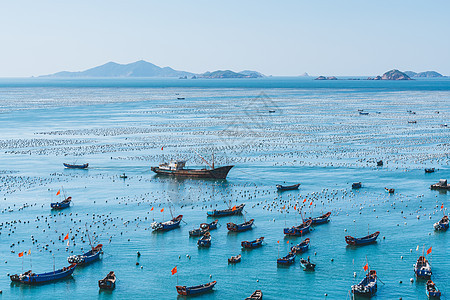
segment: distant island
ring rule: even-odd
[[[413,80],[406,74],[396,69],[394,69],[385,73],[381,76],[377,76],[373,78],[369,77],[368,80]]]
[[[334,76],[324,77],[326,76],[320,76],[314,79],[317,80],[336,80],[338,79]]]
[[[121,77],[172,77],[177,77],[181,79],[186,79],[190,78],[194,79],[199,78],[260,78],[265,76],[259,72],[246,70],[237,73],[229,70],[222,71],[206,72],[202,74],[196,74],[191,72],[175,70],[169,67],[164,67],[162,68],[146,61],[141,60],[136,62],[128,64],[119,64],[114,62],[110,62],[84,71],[74,72],[65,71],[47,75],[40,76],[40,77],[63,78],[78,78],[101,77],[106,78],[110,77],[114,78]]]
[[[446,77],[441,74],[435,71],[429,71],[421,72],[417,73],[412,71],[405,71],[404,73],[408,75],[409,77],[414,78],[435,78]]]

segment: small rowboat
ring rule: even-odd
[[[207,232],[197,241],[198,247],[210,247],[211,245],[211,236],[209,232]]]
[[[179,227],[180,225],[180,223],[183,217],[183,215],[178,215],[178,216],[169,221],[163,222],[153,222],[151,225],[153,230],[156,231],[166,231],[174,229]]]
[[[245,204],[240,204],[242,205],[235,206],[235,207],[223,210],[217,210],[207,211],[207,215],[210,217],[215,217],[228,216],[232,215],[241,214]]]
[[[310,227],[312,223],[312,219],[311,221],[310,219],[305,221],[300,225],[298,226],[294,226],[290,228],[284,228],[284,233],[285,235],[300,236],[309,232],[310,231]]]
[[[355,238],[351,236],[346,236],[345,239],[348,245],[364,245],[376,242],[377,236],[381,233],[378,231],[374,233],[361,238]]]
[[[241,232],[246,231],[252,229],[252,226],[254,222],[254,219],[252,219],[248,221],[241,224],[237,224],[230,222],[231,223],[227,223],[227,228],[229,231],[236,232]]]
[[[388,192],[390,194],[394,194],[395,193],[395,189],[391,188],[385,188],[386,192]]]
[[[366,274],[365,278],[358,284],[356,285],[352,285],[351,289],[353,294],[356,295],[364,296],[369,297],[373,296],[377,291],[377,275],[375,270],[369,270],[368,274]]]
[[[352,189],[358,189],[362,187],[362,183],[360,182],[356,182],[352,184]]]
[[[51,203],[51,208],[54,209],[63,209],[69,207],[72,199],[72,197],[67,197],[67,198],[60,202]]]
[[[429,280],[428,279],[426,286],[426,291],[428,298],[440,299],[441,293],[436,286],[433,281]]]
[[[435,172],[435,168],[425,168],[425,173],[434,173]]]
[[[217,229],[218,220],[216,220],[212,222],[208,224],[209,223],[204,223],[200,224],[200,228],[194,229],[190,231],[189,230],[189,235],[192,236],[200,236],[204,234],[208,231],[210,230]]]
[[[88,168],[88,163],[80,165],[75,164],[71,164],[63,163],[64,167],[72,169],[84,169]]]
[[[383,166],[383,161],[381,160],[379,161],[377,161],[377,166]]]
[[[307,237],[305,240],[298,244],[292,247],[291,248],[291,252],[295,253],[296,254],[302,253],[307,251],[309,247],[310,241],[309,237],[308,239]]]
[[[431,267],[428,261],[424,256],[420,256],[414,266],[414,271],[417,277],[422,278],[430,278],[432,274]]]
[[[216,284],[218,282],[214,281],[212,282],[196,286],[186,287],[188,286],[176,286],[176,287],[178,294],[183,295],[194,295],[203,293],[211,291]]]
[[[241,254],[238,254],[240,255],[230,257],[229,259],[228,257],[228,263],[232,264],[241,262]]]
[[[327,213],[321,216],[314,218],[310,218],[312,221],[312,225],[317,225],[327,223],[331,214],[331,212],[327,212]]]
[[[309,256],[307,260],[306,260],[302,258],[300,261],[301,266],[303,267],[305,271],[313,271],[315,270],[315,266],[316,266],[314,263],[310,262]]]
[[[252,295],[244,299],[247,300],[262,300],[263,298],[263,294],[261,290],[256,290],[256,291],[252,293]]]
[[[261,237],[253,241],[245,241],[241,242],[241,246],[244,248],[248,249],[252,249],[256,248],[261,247],[264,239],[264,237]]]
[[[438,222],[434,223],[434,229],[438,231],[445,231],[449,229],[449,219],[447,215],[443,215],[445,216]]]
[[[115,285],[116,277],[114,272],[112,271],[108,273],[108,275],[103,279],[98,281],[99,288],[102,289],[106,289],[111,290],[115,289]]]
[[[284,265],[290,265],[294,263],[295,261],[295,257],[296,257],[295,253],[289,252],[288,255],[282,258],[278,258],[277,260],[277,264]]]
[[[67,259],[70,264],[74,263],[78,265],[86,265],[90,263],[99,259],[100,255],[102,252],[102,244],[100,244],[95,247],[94,247],[89,251],[81,255],[73,255],[69,257]]]
[[[359,111],[359,114],[362,115],[369,115],[369,112],[367,112]]]
[[[278,191],[295,190],[299,189],[300,183],[297,184],[291,185],[290,186],[276,185]]]
[[[45,273],[37,274],[28,271],[23,274],[10,276],[12,281],[19,281],[25,284],[41,284],[55,281],[71,276],[75,269],[76,264],[71,264],[70,266],[54,271]]]

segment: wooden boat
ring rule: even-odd
[[[14,274],[9,276],[11,281],[14,282],[20,282],[20,278],[23,276],[31,274],[32,272],[33,271],[29,270],[24,273],[20,274]]]
[[[217,210],[207,211],[207,215],[211,217],[215,217],[228,216],[232,215],[241,214],[245,204],[240,204],[242,205],[235,206],[235,207],[223,210]]]
[[[99,259],[100,255],[102,252],[102,244],[98,244],[97,246],[92,248],[92,249],[85,253],[80,255],[73,255],[71,256],[67,259],[69,263],[74,264],[72,263],[79,265],[86,265],[95,261]]]
[[[256,290],[256,291],[252,293],[252,295],[244,299],[247,300],[262,300],[263,298],[263,294],[261,290]]]
[[[227,223],[227,228],[229,231],[236,232],[241,232],[246,231],[252,229],[252,226],[254,222],[254,219],[252,219],[248,221],[241,224],[236,224],[231,222]]]
[[[311,239],[307,238],[305,240],[298,244],[292,247],[291,248],[291,252],[297,254],[305,252],[309,249],[310,240]]]
[[[45,273],[37,274],[33,273],[29,271],[19,275],[19,282],[26,284],[41,284],[55,281],[71,276],[74,271],[76,267],[76,264],[71,264],[70,266],[54,271]],[[14,280],[11,278],[12,281],[16,281],[17,281],[15,276]]]
[[[169,221],[163,222],[153,222],[151,225],[153,230],[156,231],[166,231],[174,229],[179,227],[180,225],[180,223],[183,217],[183,215],[178,215],[178,216]]]
[[[264,240],[264,237],[261,237],[257,239],[252,241],[242,241],[241,244],[242,247],[248,249],[252,249],[256,248],[261,247]]]
[[[448,184],[446,179],[439,179],[441,180],[437,183],[430,186],[431,189],[434,190],[450,190],[450,184]]]
[[[357,238],[350,236],[346,236],[345,239],[348,245],[356,245],[356,246],[360,245],[364,245],[376,242],[377,236],[381,233],[378,231],[374,233],[363,237],[361,238]]]
[[[67,198],[60,202],[57,202],[51,203],[51,208],[54,209],[61,209],[68,208],[70,205],[72,198],[73,197],[67,197]]]
[[[425,173],[434,173],[435,172],[435,168],[425,168]]]
[[[321,216],[314,218],[310,218],[312,221],[312,225],[317,225],[327,223],[329,220],[330,215],[331,217],[331,212],[327,212],[327,213]]]
[[[277,184],[276,186],[278,191],[295,190],[299,189],[300,183],[297,184],[291,185],[289,186],[285,186]]]
[[[114,272],[112,271],[110,272],[109,272],[105,278],[98,281],[99,288],[102,289],[106,289],[111,290],[115,289],[115,285],[116,277]]]
[[[301,258],[300,262],[301,266],[305,269],[304,270],[310,271],[314,271],[315,270],[315,266],[316,266],[314,263],[310,262],[310,260],[308,256],[307,260],[306,260],[302,258]]]
[[[362,115],[369,115],[369,112],[367,112],[359,111],[359,114]]]
[[[368,274],[366,274],[365,278],[358,284],[356,285],[352,285],[351,289],[353,294],[356,295],[364,296],[369,297],[374,296],[377,291],[377,275],[375,270],[369,270]]]
[[[298,226],[294,226],[290,228],[284,228],[284,233],[285,235],[300,236],[309,232],[310,231],[310,227],[312,223],[312,220],[308,219],[310,220],[305,220],[302,224]]]
[[[220,167],[214,167],[214,161],[210,169],[205,168],[201,169],[186,169],[185,166],[186,161],[170,161],[169,163],[165,163],[161,164],[157,167],[151,167],[151,170],[159,175],[164,175],[180,177],[210,178],[215,179],[226,179],[227,176],[233,165]]]
[[[211,236],[208,230],[197,242],[198,246],[201,247],[210,247],[211,245]]]
[[[445,231],[449,229],[449,219],[447,215],[443,215],[445,216],[438,222],[434,223],[434,229],[438,231]]]
[[[377,166],[383,166],[383,161],[381,160],[379,161],[377,161]]]
[[[218,220],[216,218],[216,220],[208,224],[209,223],[204,223],[200,224],[200,228],[194,229],[189,231],[189,235],[192,236],[200,236],[204,234],[208,231],[210,230],[217,229]]]
[[[89,163],[79,165],[75,164],[73,164],[63,163],[64,167],[72,169],[84,169],[88,168]]]
[[[390,194],[394,194],[395,193],[395,189],[391,188],[385,188],[385,191],[389,193]]]
[[[124,172],[121,176],[120,174],[120,178],[123,179],[127,179],[128,177]]]
[[[237,263],[241,262],[241,254],[238,254],[240,255],[230,257],[229,259],[228,257],[228,263],[231,264]]]
[[[358,189],[362,187],[362,183],[360,182],[356,182],[352,184],[352,189]]]
[[[290,265],[294,263],[295,261],[295,257],[296,257],[295,253],[289,252],[287,256],[280,258],[277,259],[277,264],[284,265]]]
[[[217,282],[215,281],[196,286],[186,287],[188,286],[176,286],[176,287],[178,294],[183,295],[194,295],[203,293],[211,291],[213,289]]]
[[[426,256],[420,256],[414,266],[414,271],[417,277],[424,278],[430,278],[432,274],[431,267],[428,261],[425,257]]]
[[[426,291],[428,298],[439,299],[441,295],[441,293],[438,289],[433,281],[429,280],[428,279],[426,286]]]

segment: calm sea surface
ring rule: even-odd
[[[217,280],[214,292],[197,297],[201,299],[243,299],[257,289],[262,289],[265,299],[350,299],[350,286],[363,279],[366,260],[379,276],[377,299],[426,299],[425,280],[415,280],[413,266],[419,254],[431,247],[432,278],[447,300],[450,294],[450,232],[434,233],[433,226],[443,215],[440,206],[450,207],[449,194],[430,190],[429,186],[443,178],[450,178],[450,98],[450,79],[397,82],[352,80],[319,81],[303,78],[274,78],[238,80],[119,79],[65,80],[33,79],[0,79],[0,287],[2,299],[177,299],[175,285],[195,285]],[[96,242],[105,245],[102,259],[88,266],[77,268],[70,279],[39,286],[12,285],[7,275],[29,270],[40,273],[67,266],[67,256],[84,253],[89,247],[86,226]],[[184,159],[192,168],[206,165],[196,152],[210,162],[214,152],[216,165],[235,165],[225,181],[157,177],[149,168],[171,159]],[[306,238],[284,237],[282,228],[300,224],[301,218],[294,205],[308,217],[332,211],[331,222],[318,226],[308,235],[312,247],[290,267],[277,267],[276,258],[287,254],[290,247]],[[241,203],[246,203],[244,215],[220,218],[218,230],[212,231],[212,247],[198,250],[196,238],[190,238],[188,231],[214,219],[206,217],[206,211],[215,208],[222,209]],[[164,233],[152,233],[151,222],[171,219],[171,214],[184,216],[181,228]],[[381,231],[377,244],[356,248],[346,246],[344,236],[349,235],[359,237],[375,231]],[[50,202],[60,199],[55,193],[60,189],[73,198],[73,206],[60,212],[50,211]],[[236,234],[227,233],[226,222],[238,223],[254,218],[254,230]],[[111,292],[99,291],[97,281],[113,270],[117,275],[116,289]],[[265,236],[265,246],[249,251],[241,250],[240,241],[256,239]],[[302,271],[299,259],[308,255],[317,266],[315,273]],[[302,183],[298,191],[276,192],[275,184]],[[62,167],[64,162],[89,163],[89,170],[69,170]],[[227,258],[242,253],[242,263],[228,266]],[[361,180],[363,188],[353,191],[350,184]],[[425,175],[424,168],[437,168],[435,173]],[[70,247],[62,239],[68,232],[70,237]],[[17,253],[30,250],[31,254],[19,258]],[[386,194],[385,187],[395,189],[395,195]],[[376,160],[383,160],[384,167],[376,167]],[[176,265],[178,275],[170,275]],[[124,173],[129,177],[125,180],[118,177]],[[370,114],[361,116],[358,109]]]

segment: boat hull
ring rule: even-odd
[[[368,244],[375,243],[380,232],[375,232],[375,233],[365,237],[359,238],[355,238],[351,236],[346,236],[345,239],[347,244],[353,246],[367,245]]]
[[[168,170],[162,169],[158,167],[151,167],[151,170],[159,175],[163,175],[181,177],[205,178],[218,179],[226,179],[229,172],[233,166],[225,166],[221,167],[212,169],[188,169],[172,170]]]
[[[75,269],[76,265],[77,264],[73,264],[68,267],[58,270],[54,272],[50,272],[41,274],[27,275],[20,278],[21,283],[33,285],[34,284],[42,284],[59,280],[71,276]]]
[[[245,205],[246,204],[242,204],[238,206],[237,205],[235,210],[230,209],[220,210],[207,211],[207,215],[210,217],[217,217],[228,216],[233,215],[242,214],[242,211]]]
[[[188,295],[195,295],[208,292],[212,290],[214,287],[216,283],[216,281],[215,281],[202,285],[190,287],[182,286],[176,286],[176,287],[178,294],[187,296]]]
[[[71,169],[84,169],[88,168],[88,163],[81,165],[75,165],[64,163],[63,162],[64,167]]]
[[[312,223],[312,220],[308,220],[303,223],[303,224],[289,228],[284,228],[284,234],[286,235],[297,236],[301,236],[309,232],[310,231],[310,227]]]

